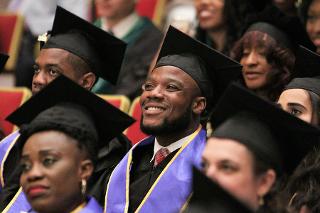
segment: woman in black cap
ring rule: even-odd
[[[277,184],[285,175],[290,174],[304,156],[317,144],[317,140],[320,134],[320,130],[284,112],[272,104],[258,97],[252,93],[238,85],[232,85],[226,92],[217,106],[212,116],[212,123],[215,129],[212,136],[208,140],[203,153],[203,161],[204,171],[206,175],[215,181],[246,205],[255,211],[267,208],[270,213],[273,200],[273,193]]]
[[[278,103],[282,109],[307,122],[317,126],[320,126],[320,62],[320,56],[317,54],[301,46],[300,47],[296,54],[296,59],[294,71],[295,78],[286,86],[284,90],[281,94],[279,98]]]
[[[22,187],[12,201],[4,211],[9,212],[20,212],[34,210],[39,213],[54,212],[79,212],[83,213],[96,212],[102,212],[102,208],[94,198],[87,195],[87,190],[97,157],[98,150],[103,146],[103,142],[110,140],[127,128],[133,121],[129,116],[65,77],[60,76],[45,88],[9,116],[8,121],[20,126],[20,136],[17,143],[17,147],[20,153],[20,164],[21,170],[20,183]]]
[[[278,98],[285,85],[290,81],[295,58],[294,56],[295,50],[298,44],[302,44],[309,48],[313,48],[312,42],[308,38],[308,36],[300,22],[299,17],[287,17],[275,7],[270,6],[256,16],[251,16],[246,32],[235,45],[232,51],[232,57],[240,62],[243,66],[243,70],[242,75],[245,86],[259,95],[259,96],[271,101],[277,101]]]
[[[278,102],[282,109],[307,122],[320,127],[320,74],[319,70],[320,66],[320,57],[317,53],[312,52],[305,48],[300,47],[297,57],[295,69],[297,77],[290,82],[280,96]],[[293,212],[300,212],[302,209],[306,209],[310,212],[320,212],[320,207],[319,203],[320,195],[320,183],[319,179],[320,165],[319,150],[316,149],[307,155],[297,168],[293,174],[289,179],[281,196],[283,196],[285,204],[289,206],[289,209]]]
[[[282,109],[286,111],[307,122],[320,127],[320,76],[312,78],[295,78],[287,85],[285,89],[281,94],[278,101]]]

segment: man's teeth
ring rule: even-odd
[[[163,110],[163,108],[157,107],[147,107],[147,110]]]

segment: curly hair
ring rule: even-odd
[[[285,198],[286,196],[286,202],[291,212],[298,212],[303,206],[307,206],[311,212],[320,212],[320,207],[319,203],[320,195],[320,178],[319,180],[320,172],[320,152],[319,148],[317,148],[309,153],[298,166],[294,173],[290,178],[285,188],[282,193]]]
[[[240,61],[243,56],[243,52],[245,48],[249,48],[256,47],[264,49],[265,55],[267,61],[273,68],[268,74],[266,83],[263,87],[258,89],[260,91],[271,101],[276,101],[279,96],[284,88],[285,85],[290,81],[291,75],[291,70],[293,69],[294,65],[295,58],[294,54],[290,49],[285,47],[279,43],[270,36],[264,36],[267,34],[257,31],[251,31],[244,34],[244,35],[240,40],[236,42],[231,55],[235,60]]]

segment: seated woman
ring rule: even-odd
[[[320,66],[320,56],[302,47],[301,48],[302,54],[296,59],[296,70],[298,78],[293,79],[286,87],[280,96],[278,102],[282,109],[307,122],[320,127],[320,74],[319,70]],[[320,206],[318,202],[320,198],[320,183],[319,179],[320,165],[320,160],[319,156],[320,150],[315,150],[308,154],[297,168],[293,174],[289,179],[286,185],[282,195],[285,199],[285,203],[289,205],[292,212],[299,212],[303,209],[308,209],[309,212],[320,212]]]
[[[235,1],[229,0],[194,0],[194,3],[196,11],[196,15],[198,22],[198,26],[196,26],[195,38],[200,41],[215,49],[224,54],[230,56],[230,52],[234,44],[241,36],[241,32],[245,21],[248,14],[252,14],[263,9],[266,5],[271,4],[269,0],[261,0],[257,1],[253,0],[239,0]]]
[[[320,127],[320,76],[312,78],[296,78],[291,81],[285,88],[285,89],[281,94],[279,98],[278,102],[281,106],[282,109],[286,111],[307,122]]]
[[[295,58],[294,55],[295,49],[299,43],[309,48],[314,48],[312,43],[308,38],[307,34],[297,17],[287,17],[274,7],[268,7],[256,16],[250,18],[248,22],[248,28],[241,38],[236,43],[232,51],[232,57],[241,63],[243,67],[242,77],[244,85],[249,89],[253,91],[261,97],[274,102],[277,100],[284,87],[290,80]]]
[[[215,181],[254,211],[268,209],[266,212],[273,212],[275,205],[272,208],[271,199],[279,181],[286,175],[291,173],[305,155],[317,144],[320,134],[319,129],[288,114],[267,101],[263,100],[244,88],[238,85],[232,85],[226,92],[216,108],[212,115],[212,124],[215,129],[212,136],[208,140],[203,153],[203,161],[204,171],[207,176]]]
[[[22,172],[20,178],[20,183],[24,192],[19,195],[18,201],[25,195],[33,210],[40,213],[53,212],[79,212],[83,213],[90,212],[102,212],[102,209],[98,203],[93,197],[87,196],[86,187],[91,175],[93,171],[98,149],[102,146],[102,141],[107,141],[119,134],[133,122],[130,117],[92,93],[82,88],[65,77],[61,76],[32,98],[9,116],[8,120],[15,124],[21,126],[21,136],[18,140],[18,148],[21,152],[20,164]],[[21,202],[14,202],[15,206],[11,206],[11,212],[18,208],[17,205],[22,205]],[[28,211],[30,209],[22,209]]]
[[[285,88],[278,99],[278,103],[282,109],[307,122],[317,126],[320,126],[320,63],[320,55],[317,54],[301,46],[298,51],[295,66],[295,74],[297,77],[292,80]]]

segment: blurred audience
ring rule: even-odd
[[[152,60],[156,53],[162,38],[162,34],[158,28],[148,19],[144,17],[141,17],[135,12],[136,0],[95,0],[96,10],[97,8],[97,14],[100,18],[96,20],[95,25],[111,33],[118,38],[124,41],[128,44],[123,64],[119,75],[119,79],[117,85],[113,87],[105,81],[100,78],[93,89],[93,91],[98,93],[119,94],[125,95],[132,99],[141,94],[141,87],[146,77]]]
[[[317,52],[320,53],[320,1],[318,0],[303,0],[300,6],[300,16],[306,28],[306,30],[310,38],[314,44],[317,48]]]
[[[276,6],[283,12],[287,15],[290,16],[297,16],[298,14],[297,5],[299,1],[297,0],[273,0],[274,5]]]
[[[166,29],[171,25],[183,32],[193,37],[195,35],[196,19],[196,13],[194,5],[193,0],[171,0],[173,1],[169,1],[167,5],[165,10],[166,12],[164,19],[164,29]]]
[[[236,40],[240,38],[244,23],[248,15],[251,14],[251,15],[263,9],[266,5],[270,3],[268,0],[255,1],[249,0],[240,0],[236,1],[228,0],[194,0],[198,21],[199,23],[197,28],[195,37],[200,41],[225,54],[230,55],[230,51],[234,44]]]

